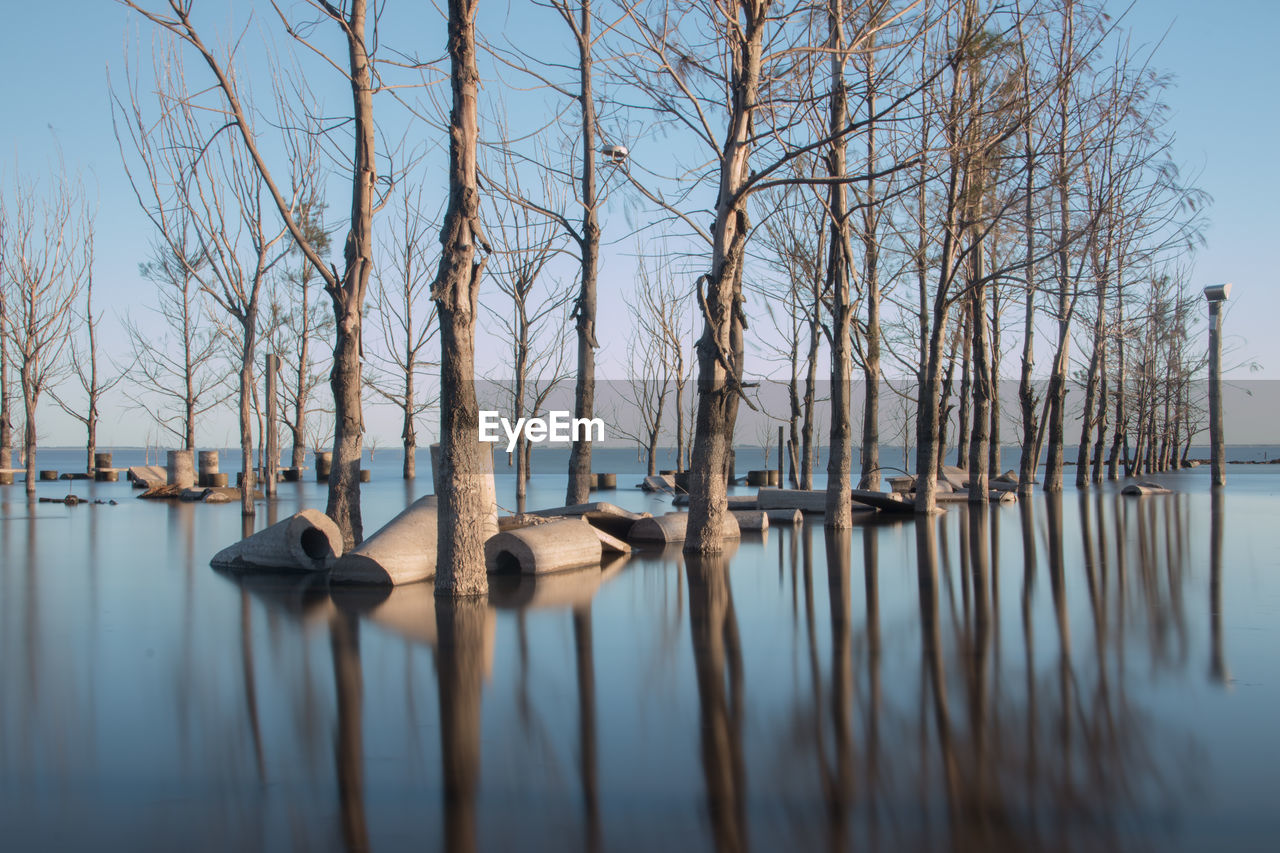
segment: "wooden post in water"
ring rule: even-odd
[[[268,354],[265,359],[265,390],[266,406],[265,467],[263,479],[264,496],[269,499],[276,496],[279,461],[279,445],[276,385],[281,361],[277,354]]]
[[[1225,443],[1222,420],[1221,373],[1221,305],[1228,299],[1232,284],[1226,283],[1218,285],[1211,285],[1204,288],[1204,295],[1209,304],[1209,342],[1208,365],[1209,427],[1211,447],[1211,466],[1212,486],[1217,487],[1225,486]]]

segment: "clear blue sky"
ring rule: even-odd
[[[1227,333],[1236,338],[1238,360],[1253,359],[1263,367],[1262,377],[1280,378],[1280,335],[1275,332],[1280,305],[1274,250],[1280,178],[1273,151],[1280,129],[1275,100],[1280,83],[1274,40],[1280,29],[1280,4],[1258,0],[1138,0],[1128,19],[1140,44],[1164,40],[1157,53],[1156,66],[1175,75],[1177,85],[1166,94],[1177,139],[1176,156],[1213,197],[1207,246],[1195,259],[1194,281],[1202,284],[1232,280],[1236,287],[1227,321]],[[5,80],[5,119],[0,137],[0,172],[7,186],[16,170],[35,177],[47,172],[59,145],[70,171],[79,171],[98,197],[97,278],[103,299],[119,311],[151,299],[150,287],[137,276],[137,262],[145,256],[148,229],[125,182],[111,128],[105,72],[120,75],[125,39],[140,37],[145,55],[151,28],[111,0],[52,0],[42,3],[6,3],[6,26],[0,30],[0,72]],[[243,9],[261,5],[257,20],[280,38],[267,4],[202,0],[196,5],[207,21],[212,9],[229,10],[226,20],[243,20]],[[42,440],[56,445],[80,442],[78,428],[50,412],[43,417]],[[443,24],[435,25],[428,6],[420,18],[424,54],[440,53],[444,40]],[[507,0],[482,1],[482,27],[511,27]],[[104,423],[104,444],[141,442],[118,415]],[[388,443],[399,432],[396,426],[383,436]],[[415,8],[427,6],[420,0],[408,0]]]

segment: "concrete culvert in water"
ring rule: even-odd
[[[342,536],[336,524],[322,512],[307,508],[280,522],[254,534],[218,552],[211,561],[212,567],[239,570],[261,569],[268,570],[297,570],[315,572],[329,570],[343,551]]]
[[[590,566],[599,566],[602,558],[602,547],[599,537],[585,520],[566,518],[503,532],[492,537],[485,543],[485,558],[488,571],[495,574],[507,574],[515,572],[526,574],[540,574]]]

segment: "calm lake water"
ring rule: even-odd
[[[722,559],[691,560],[674,549],[540,580],[495,579],[488,601],[436,602],[429,584],[354,595],[296,575],[236,577],[209,568],[211,554],[242,535],[238,507],[140,502],[127,484],[39,483],[39,495],[117,499],[118,506],[27,505],[21,486],[0,488],[0,848],[7,850],[1096,850],[1272,850],[1280,827],[1280,475],[1275,468],[1232,466],[1226,493],[1211,495],[1206,468],[1160,477],[1176,495],[1124,499],[1112,488],[973,510],[958,505],[930,522],[869,520],[846,535],[827,535],[820,521],[746,538]],[[431,486],[398,481],[399,454],[380,450],[363,504],[369,532]],[[259,511],[258,528],[305,506],[324,507],[323,485],[283,484],[278,502]],[[637,510],[665,511],[668,502],[627,487],[598,497]],[[530,505],[560,504],[563,476],[535,476]],[[500,468],[500,502],[510,505],[511,481]]]

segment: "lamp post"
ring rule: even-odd
[[[1221,305],[1228,299],[1232,284],[1226,283],[1205,287],[1203,292],[1209,306],[1209,352],[1208,357],[1209,377],[1208,384],[1209,406],[1209,427],[1211,447],[1211,470],[1212,486],[1217,487],[1225,485],[1225,448],[1222,421],[1221,370]]]

